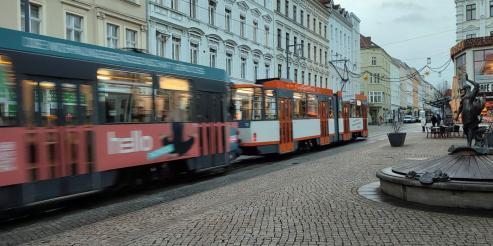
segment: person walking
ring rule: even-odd
[[[435,127],[437,122],[437,119],[435,115],[432,115],[431,120],[432,126]]]
[[[422,132],[425,132],[426,123],[426,119],[427,118],[423,117],[421,119]]]
[[[440,115],[441,114],[437,114],[436,121],[437,119],[437,126],[440,126],[441,125],[441,121],[442,119]]]

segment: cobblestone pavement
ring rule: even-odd
[[[411,206],[399,206],[371,201],[359,196],[356,191],[360,186],[377,181],[375,174],[377,170],[402,160],[426,158],[444,154],[450,144],[461,143],[465,139],[427,139],[414,125],[409,127],[405,146],[401,148],[391,148],[386,139],[377,134],[375,139],[309,154],[296,156],[255,169],[259,174],[235,181],[236,174],[217,178],[223,185],[132,212],[115,216],[63,232],[57,233],[28,243],[34,245],[260,245],[468,245],[488,245],[493,243],[493,212],[440,209],[421,209]],[[190,186],[202,187],[213,181],[204,181]],[[56,220],[50,226],[56,225]]]

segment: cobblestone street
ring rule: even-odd
[[[411,206],[399,206],[371,201],[357,194],[357,189],[363,185],[377,181],[375,174],[377,170],[403,160],[423,159],[438,155],[444,155],[451,144],[464,142],[462,138],[440,139],[427,139],[416,124],[407,128],[408,133],[405,146],[401,148],[391,148],[384,134],[390,127],[370,127],[372,137],[365,142],[355,143],[318,152],[295,156],[273,163],[238,173],[234,173],[195,183],[185,188],[206,187],[212,182],[224,184],[214,188],[132,212],[119,215],[51,235],[47,233],[40,239],[28,243],[34,245],[222,245],[423,245],[488,245],[493,243],[493,213],[488,211],[471,211],[436,208],[424,209]],[[46,229],[55,228],[66,218],[62,217],[44,225]],[[8,234],[15,238],[15,233],[30,227],[26,226],[1,233]]]

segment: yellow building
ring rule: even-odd
[[[30,32],[60,38],[103,46],[114,48],[128,48],[147,49],[147,43],[146,0],[30,0],[28,13],[30,21]],[[24,31],[25,27],[24,22],[24,0],[9,0],[2,1],[0,11],[0,27]]]

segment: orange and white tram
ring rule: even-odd
[[[351,107],[349,103],[344,111],[343,107],[341,93],[334,94],[332,90],[277,80],[267,80],[252,84],[238,84],[232,86],[232,106],[233,120],[238,121],[240,146],[243,154],[248,155],[281,153],[288,153],[304,147],[322,146],[337,142],[350,140],[353,136],[351,131],[349,114]],[[360,111],[364,107],[357,106]],[[361,127],[363,131],[367,127]]]

